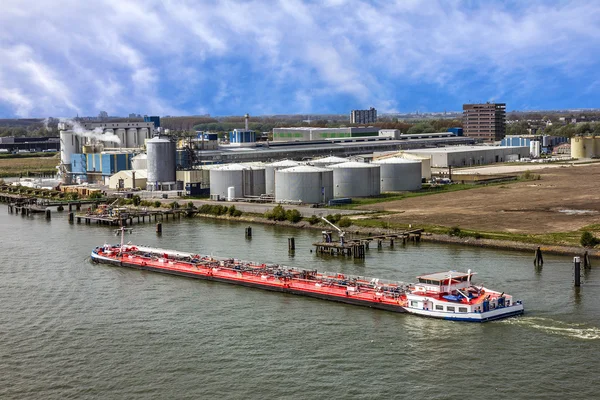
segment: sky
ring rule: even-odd
[[[505,102],[508,110],[544,110],[600,107],[600,1],[372,0],[283,0],[216,0],[2,0],[0,7],[0,118],[96,116],[102,110],[112,115],[126,116],[130,113],[154,115],[202,115],[345,114],[354,109],[378,108],[378,113],[461,111],[463,103],[488,101]]]

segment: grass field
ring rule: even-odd
[[[56,174],[56,167],[60,160],[52,155],[50,156],[42,157],[38,156],[34,157],[24,157],[10,158],[4,157],[0,158],[0,178],[24,176],[34,176],[42,174]]]

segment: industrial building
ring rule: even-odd
[[[543,154],[549,154],[553,153],[554,147],[568,142],[568,138],[548,135],[507,135],[502,140],[500,144],[502,146],[528,146],[532,149],[532,142],[538,142],[540,149],[538,153]]]
[[[273,128],[273,141],[277,142],[298,141],[311,141],[340,138],[349,138],[366,137],[379,136],[379,128],[373,127],[352,127],[330,128],[300,127],[293,127],[289,128]]]
[[[352,110],[350,114],[350,123],[355,124],[364,124],[375,123],[377,120],[377,110],[372,107],[367,110]]]
[[[110,189],[121,190],[141,188],[145,188],[147,184],[147,170],[123,170],[116,173],[109,177],[108,181],[108,185]]]
[[[587,137],[577,136],[572,138],[571,139],[571,157],[580,159],[587,158],[600,158],[600,137],[593,137],[591,136]]]
[[[408,150],[405,153],[415,154],[424,157],[429,157],[431,160],[431,166],[445,168],[450,167],[459,167],[481,165],[489,164],[498,162],[515,161],[525,157],[529,157],[530,149],[528,146],[456,146],[454,147],[447,147],[426,149]]]
[[[155,133],[155,122],[83,122],[82,127],[89,131],[100,130],[106,135],[115,135],[120,141],[114,142],[110,146],[117,148],[139,148],[143,146],[146,140],[152,138]],[[85,136],[84,144],[92,143],[93,140],[99,138],[90,136],[86,137]]]
[[[470,137],[490,142],[503,140],[506,132],[506,103],[488,103],[482,104],[463,104],[463,123],[464,135]]]

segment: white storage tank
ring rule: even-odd
[[[276,187],[275,178],[275,171],[282,169],[289,168],[300,165],[301,164],[297,162],[292,160],[282,160],[265,165],[265,193],[272,195],[275,193],[275,185]]]
[[[79,137],[70,131],[60,131],[60,150],[61,164],[70,165],[72,155],[76,153],[80,153],[80,144]]]
[[[132,170],[146,170],[147,168],[147,156],[144,152],[143,154],[139,154],[133,157],[131,161],[131,164]]]
[[[243,193],[243,171],[249,167],[239,164],[227,164],[225,165],[210,169],[209,176],[210,174],[210,193],[211,197],[217,195],[221,198],[229,198],[229,189],[233,187],[234,192],[241,194]]]
[[[422,186],[421,169],[421,161],[394,157],[372,162],[375,164],[379,164],[381,167],[380,177],[381,181],[381,192],[398,191],[409,191],[420,190]]]
[[[126,143],[122,146],[128,148],[138,147],[137,141],[138,139],[138,133],[137,128],[127,128]]]
[[[335,198],[346,197],[364,197],[377,196],[381,194],[380,185],[380,165],[356,162],[346,162],[329,166],[333,171],[333,186],[334,184],[333,194]]]
[[[540,156],[541,151],[540,142],[538,141],[530,141],[530,156],[533,158],[539,158]]]
[[[137,131],[137,138],[136,147],[140,147],[144,145],[145,141],[145,139],[149,138],[149,132],[148,128],[138,128]]]
[[[324,158],[314,159],[310,161],[311,165],[324,168],[330,165],[337,164],[349,161],[348,159],[340,157],[333,156],[329,156]]]
[[[275,202],[298,201],[304,203],[325,203],[333,198],[333,170],[312,166],[307,166],[301,165],[299,166],[278,170],[275,173],[276,178],[275,197]]]
[[[228,201],[232,201],[235,200],[235,187],[231,186],[233,187],[228,187],[227,195],[227,199]]]
[[[243,190],[241,193],[242,197],[251,196],[258,196],[262,195],[266,193],[265,180],[265,167],[263,163],[251,163],[247,164],[242,164],[247,168],[243,174]]]
[[[157,136],[147,141],[147,183],[149,190],[174,190],[176,179],[176,148],[175,143],[165,137]]]
[[[117,128],[114,133],[119,138],[120,142],[118,145],[118,147],[127,147],[126,144],[126,133],[125,129],[121,128]]]

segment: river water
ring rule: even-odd
[[[89,263],[89,252],[98,245],[120,241],[109,227],[68,224],[65,213],[54,213],[52,220],[8,214],[5,206],[0,207],[1,274],[0,289],[0,399],[161,399],[165,398],[250,399],[403,398],[441,399],[491,397],[501,399],[598,399],[600,386],[597,364],[600,354],[600,265],[584,273],[580,290],[574,289],[571,258],[546,255],[544,267],[537,271],[532,264],[533,254],[426,243],[370,249],[364,261],[311,254],[311,243],[319,238],[319,232],[253,224],[253,239],[244,238],[244,223],[197,219],[164,223],[162,236],[156,236],[153,224],[139,224],[127,239],[135,243],[336,272],[410,281],[418,274],[452,269],[477,271],[476,281],[523,299],[527,315],[518,318],[482,324],[448,322],[223,284]],[[295,237],[297,250],[293,256],[287,253],[287,237]]]

